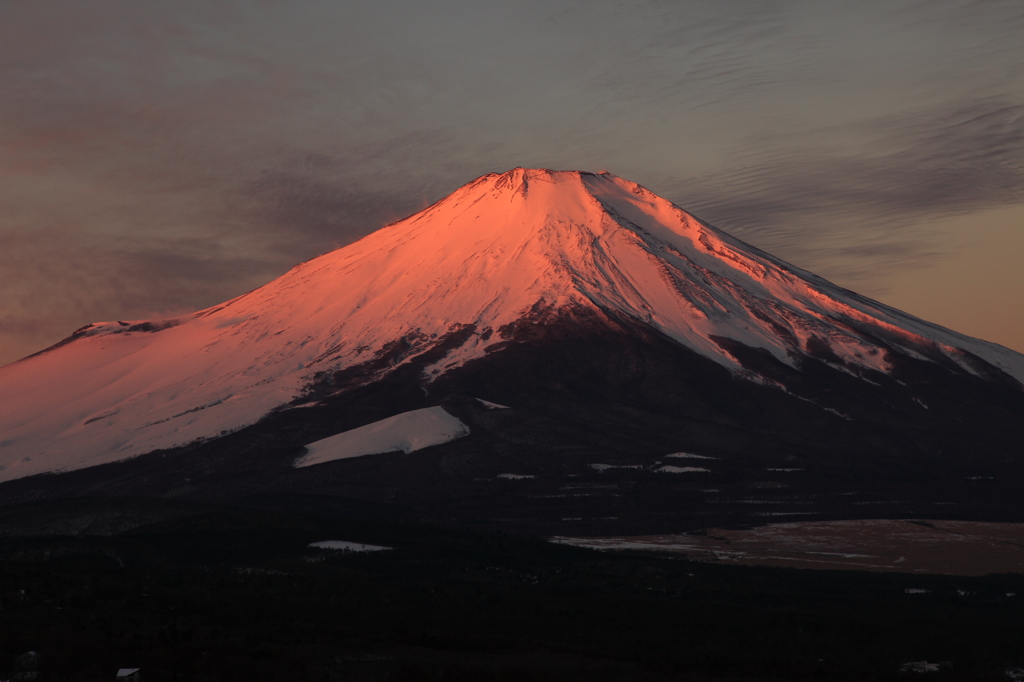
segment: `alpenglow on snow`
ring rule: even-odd
[[[243,428],[298,397],[320,376],[360,365],[402,342],[403,351],[397,362],[358,379],[368,383],[444,343],[445,351],[425,366],[420,379],[423,386],[509,342],[502,330],[525,318],[539,325],[556,320],[564,311],[590,310],[643,324],[731,370],[739,378],[771,385],[773,381],[743,366],[722,339],[761,349],[793,367],[813,346],[849,371],[888,371],[887,355],[878,340],[913,357],[954,364],[973,374],[997,370],[1024,381],[1024,355],[939,327],[845,290],[756,249],[701,221],[645,188],[611,174],[517,168],[505,173],[483,175],[421,212],[379,230],[357,242],[301,264],[265,286],[214,307],[170,320],[92,323],[51,348],[0,369],[0,481],[46,472],[74,470],[219,436]]]

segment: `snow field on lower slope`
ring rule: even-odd
[[[300,468],[342,459],[399,451],[410,453],[430,446],[443,444],[464,436],[470,432],[467,426],[440,407],[430,407],[403,413],[317,441],[306,446],[307,454],[295,460],[294,467]]]
[[[301,384],[287,371],[313,358],[287,346],[283,349],[255,348],[257,354],[239,352],[237,338],[232,344],[216,337],[226,331],[210,320],[192,319],[184,324],[155,333],[101,333],[81,338],[55,350],[0,369],[0,481],[41,473],[65,471],[124,459],[150,451],[214,437],[253,423],[276,407],[294,398]],[[243,326],[225,330],[237,336],[247,336]],[[278,355],[283,360],[274,364],[265,351]]]

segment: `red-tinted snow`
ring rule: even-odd
[[[508,406],[502,405],[478,398],[477,400],[485,407],[488,409],[509,409]]]
[[[369,360],[388,343],[404,337],[411,347],[405,362],[460,325],[475,325],[475,332],[426,371],[424,383],[484,353],[487,346],[504,341],[495,331],[539,306],[553,311],[569,304],[612,311],[652,325],[687,346],[750,379],[766,381],[746,371],[710,337],[717,335],[766,349],[785,363],[815,339],[853,367],[887,370],[885,354],[843,322],[846,318],[886,332],[887,339],[903,339],[909,353],[920,343],[930,344],[969,370],[962,347],[1024,381],[1024,355],[935,326],[863,298],[784,263],[706,225],[642,187],[612,175],[517,169],[504,174],[487,174],[420,213],[378,231],[353,244],[300,265],[265,286],[216,307],[174,320],[158,331],[129,331],[131,324],[99,323],[63,346],[0,369],[0,480],[109,462],[218,435],[246,426],[299,395],[318,373],[336,371]]]

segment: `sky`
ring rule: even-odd
[[[156,319],[205,308],[266,283],[297,263],[348,243],[431,204],[479,175],[520,166],[607,171],[644,185],[716,227],[847,288],[942,325],[1024,352],[1024,5],[1018,0],[558,0],[501,2],[288,0],[104,0],[0,0],[0,365],[42,349],[92,321]]]

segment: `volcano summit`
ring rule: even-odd
[[[55,346],[0,369],[0,479],[13,497],[35,490],[188,497],[308,493],[389,503],[429,518],[507,518],[516,526],[543,526],[560,518],[630,519],[643,526],[686,526],[693,514],[849,516],[854,502],[899,506],[951,502],[979,516],[1006,516],[1000,490],[1020,480],[1024,433],[1024,355],[931,324],[830,284],[717,230],[636,184],[606,173],[517,169],[480,177],[429,208],[345,247],[303,263],[269,284],[223,304],[175,319],[90,324]],[[308,455],[307,445],[416,410],[440,407],[464,426],[461,437],[419,449],[294,466]],[[689,461],[680,454],[700,455],[700,467],[671,466]],[[791,491],[765,496],[762,489]]]

